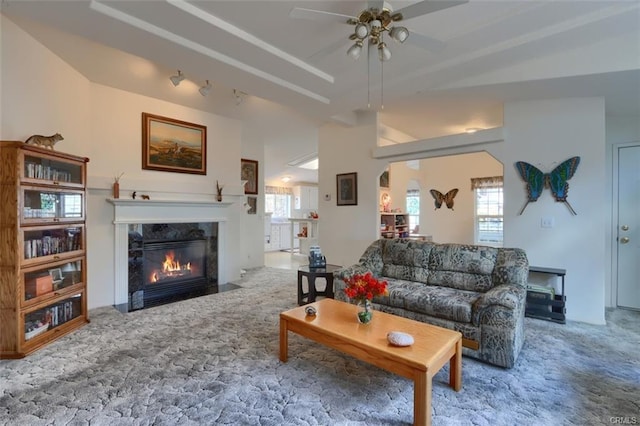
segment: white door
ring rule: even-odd
[[[640,146],[618,148],[618,211],[617,234],[617,305],[621,307],[640,309]]]

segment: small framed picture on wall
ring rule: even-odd
[[[381,175],[379,181],[379,186],[382,188],[389,188],[390,186],[389,175],[389,171],[387,168]]]
[[[338,174],[336,183],[337,183],[337,206],[357,205],[357,172],[352,173]]]
[[[258,194],[258,161],[246,159],[241,159],[241,180],[247,181],[244,187],[244,194]]]
[[[248,208],[247,213],[249,214],[253,214],[253,215],[257,214],[257,197],[249,196],[247,199]]]

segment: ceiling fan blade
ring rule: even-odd
[[[446,43],[442,41],[435,38],[418,33],[410,30],[410,35],[405,42],[429,51],[438,52],[444,50],[446,46]]]
[[[308,60],[313,60],[320,59],[330,54],[343,47],[344,47],[344,51],[342,53],[346,56],[347,49],[346,47],[348,43],[353,43],[348,38],[344,37],[334,42],[316,52],[306,58]]]
[[[415,17],[463,4],[468,3],[468,0],[449,0],[445,1],[423,0],[423,1],[413,4],[401,9],[394,11],[394,13],[401,13],[404,21]]]
[[[289,17],[294,18],[311,20],[319,22],[325,22],[338,23],[349,24],[349,21],[356,18],[352,16],[323,11],[295,7],[289,12]]]

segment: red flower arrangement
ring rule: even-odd
[[[344,290],[347,297],[361,301],[368,300],[372,300],[375,296],[388,294],[387,286],[387,282],[383,280],[379,280],[374,277],[370,271],[364,274],[356,274],[350,277],[344,279],[346,286]]]

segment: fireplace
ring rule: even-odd
[[[114,306],[123,313],[150,306],[144,304],[143,261],[142,250],[144,244],[156,243],[161,240],[178,241],[207,240],[206,274],[210,291],[217,286],[219,291],[236,288],[229,281],[229,277],[236,277],[237,263],[231,252],[236,249],[237,243],[227,237],[236,216],[234,202],[218,202],[207,200],[156,200],[126,199],[107,199],[113,206],[114,221]],[[181,224],[198,224],[184,228]],[[184,231],[178,231],[181,226]]]
[[[129,303],[128,310],[134,310],[182,299],[211,293],[217,291],[217,280],[218,238],[217,223],[172,223],[168,224],[129,224],[129,276],[128,283]]]

